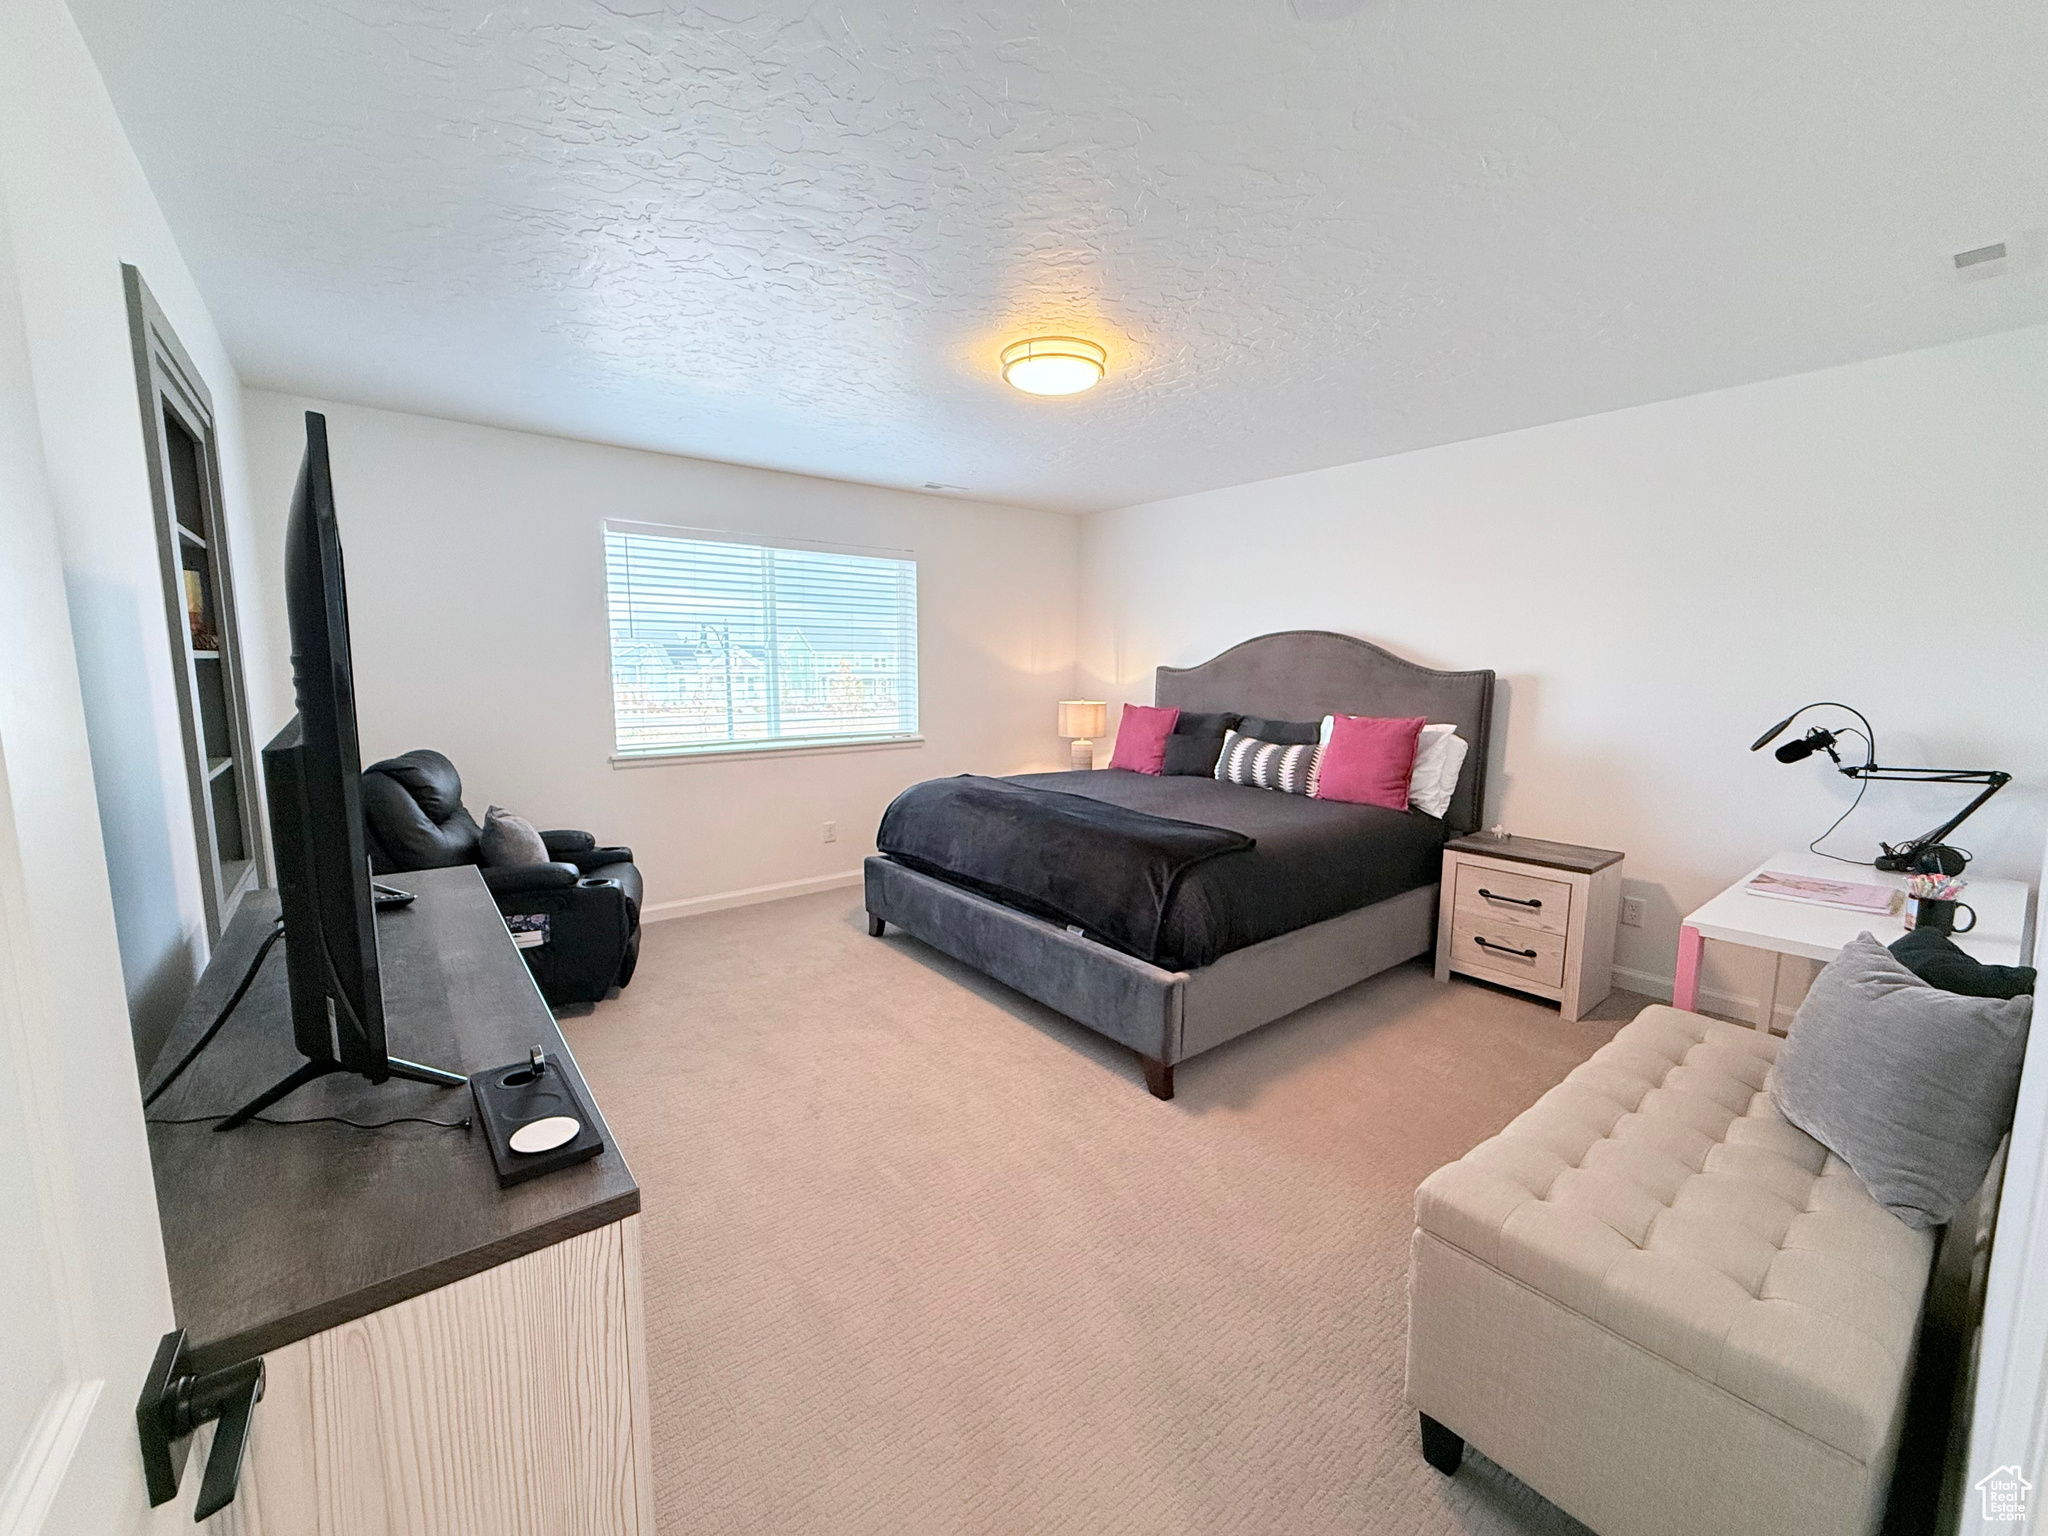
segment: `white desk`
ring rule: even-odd
[[[1803,851],[1777,853],[1685,918],[1680,933],[1673,1006],[1690,1010],[1696,1006],[1701,954],[1708,939],[1824,962],[1833,960],[1844,945],[1866,930],[1887,946],[1905,932],[1903,911],[1892,915],[1857,912],[1750,894],[1743,888],[1752,877],[1765,870],[1905,888],[1907,877],[1847,865]],[[2023,964],[2029,887],[2023,881],[1972,879],[1966,871],[1962,901],[1977,911],[1977,925],[1969,932],[1952,935],[1958,946],[1987,964]],[[1762,1016],[1767,1029],[1775,1011],[1776,973],[1772,997]]]

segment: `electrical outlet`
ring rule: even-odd
[[[1640,928],[1644,924],[1645,914],[1645,902],[1643,898],[1635,897],[1623,897],[1621,905],[1620,923],[1624,926]]]
[[[837,839],[836,821],[828,821],[823,824],[823,843],[834,843]]]

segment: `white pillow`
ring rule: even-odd
[[[1446,814],[1454,796],[1470,744],[1455,733],[1455,726],[1431,725],[1425,727],[1418,744],[1417,756],[1410,783],[1410,806],[1439,819]]]
[[[1469,750],[1469,743],[1455,734],[1455,726],[1448,724],[1426,724],[1420,732],[1409,784],[1410,807],[1439,818],[1445,814],[1454,796],[1463,763]],[[1327,749],[1332,735],[1334,716],[1326,714],[1321,722],[1320,746]],[[1315,793],[1313,773],[1310,795]]]

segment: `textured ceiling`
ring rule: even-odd
[[[942,483],[981,498],[1084,511],[1338,463],[1961,338],[2048,318],[2038,231],[2048,224],[2047,8],[2035,0],[1670,3],[1666,0],[1082,0],[993,3],[511,0],[70,0],[155,188],[248,383],[427,413],[884,484]],[[1000,384],[1000,345],[1042,331],[1077,331],[1111,349],[1108,383],[1073,399],[1030,399]],[[2004,238],[2019,252],[2002,277],[1960,282],[1951,252]]]

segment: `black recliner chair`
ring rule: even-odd
[[[599,847],[589,831],[557,830],[540,833],[551,862],[482,869],[483,879],[505,915],[547,914],[549,942],[522,951],[545,999],[552,1005],[596,1002],[630,981],[637,961],[642,881],[628,847]],[[397,876],[411,870],[480,864],[481,827],[462,804],[461,778],[451,761],[438,751],[419,749],[371,765],[363,771],[361,795],[372,873]]]

